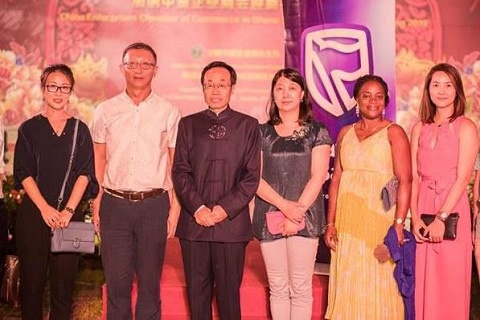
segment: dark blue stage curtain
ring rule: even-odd
[[[325,21],[322,0],[283,0],[283,11],[286,37],[285,46],[285,66],[294,68],[300,70],[300,65],[301,37],[302,31],[306,28],[324,23]]]

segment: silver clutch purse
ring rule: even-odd
[[[388,211],[397,201],[398,187],[399,183],[398,179],[395,176],[391,179],[390,179],[382,189],[381,194],[381,198],[385,211]]]
[[[76,221],[70,221],[68,228],[60,228],[52,230],[51,248],[51,252],[57,253],[60,252],[83,253],[94,253],[95,249],[94,239],[95,237],[95,229],[92,223]]]

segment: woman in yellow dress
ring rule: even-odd
[[[404,319],[403,302],[393,275],[394,263],[391,259],[382,259],[373,253],[377,248],[381,248],[388,230],[393,224],[400,246],[404,240],[403,227],[409,204],[412,179],[410,154],[408,138],[401,127],[384,118],[384,112],[389,100],[387,84],[380,76],[366,75],[357,80],[354,89],[354,97],[357,103],[358,122],[342,127],[337,140],[334,170],[329,192],[329,204],[324,239],[332,254],[326,319],[372,319]],[[386,212],[381,200],[381,190],[394,175],[399,180],[397,203]]]

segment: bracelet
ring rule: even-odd
[[[70,207],[68,207],[68,206],[64,208],[65,210],[66,211],[73,215],[75,212],[75,210]]]
[[[336,224],[334,223],[329,223],[325,225],[322,230],[322,233],[325,233],[328,228],[328,227],[333,226]]]

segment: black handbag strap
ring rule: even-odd
[[[68,179],[71,169],[73,161],[76,144],[78,131],[79,121],[80,120],[76,119],[73,138],[71,154],[70,156],[68,165],[65,177],[62,186],[58,199],[57,208],[57,210],[59,210],[62,202],[63,200],[63,196],[65,191],[66,183]]]

